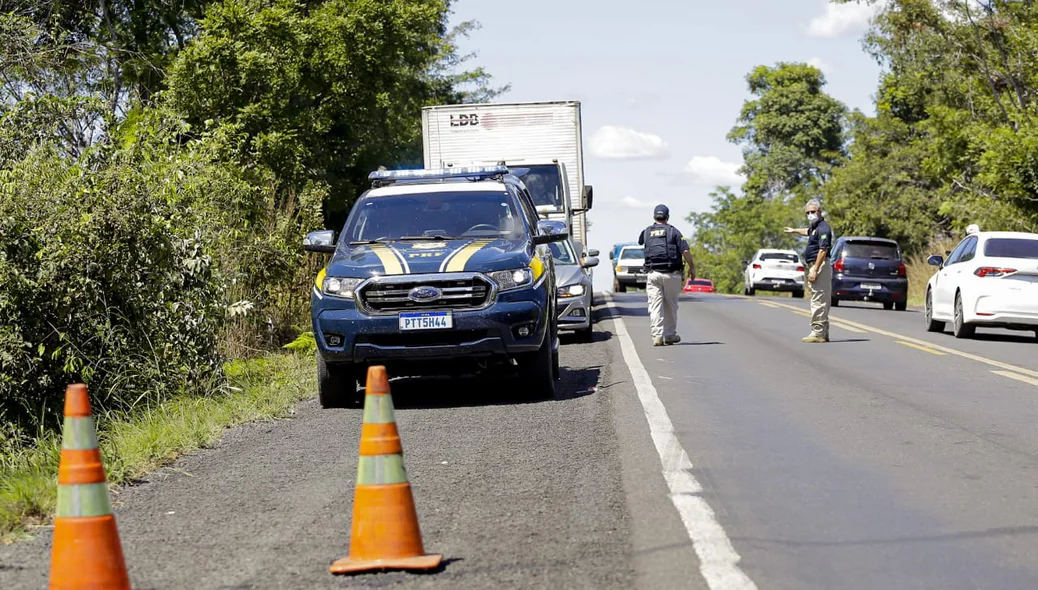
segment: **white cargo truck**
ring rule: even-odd
[[[422,123],[425,168],[441,168],[477,164],[505,164],[525,183],[544,218],[564,221],[570,229],[571,239],[587,251],[587,226],[585,213],[592,206],[592,187],[584,184],[580,101],[553,101],[517,103],[485,103],[433,106],[422,108]]]

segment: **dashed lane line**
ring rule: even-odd
[[[700,570],[710,590],[756,590],[757,586],[739,567],[740,557],[713,511],[702,496],[703,488],[692,473],[693,466],[686,452],[681,445],[668,414],[648,373],[641,362],[622,317],[615,313],[611,313],[623,355],[645,413],[651,437],[660,457],[663,475],[670,492],[670,498],[679,513],[700,562]],[[607,308],[615,308],[611,296],[606,294]]]
[[[832,318],[830,318],[830,324],[845,330],[856,333],[865,333],[865,331],[848,325]],[[769,302],[759,301],[761,305],[775,309],[783,309],[786,307],[781,304],[777,304]],[[810,313],[797,308],[790,309],[795,313],[808,318],[812,317]]]

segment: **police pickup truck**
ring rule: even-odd
[[[305,250],[333,254],[327,266],[318,274],[312,290],[311,315],[317,347],[319,400],[324,408],[359,402],[358,384],[363,385],[368,365],[383,364],[392,376],[452,375],[501,369],[519,374],[520,390],[534,397],[553,397],[559,373],[555,267],[547,244],[567,240],[567,233],[549,233],[540,224],[533,202],[523,183],[502,166],[428,170],[379,170],[368,175],[373,185],[357,199],[337,240],[333,230],[311,232],[304,241]]]

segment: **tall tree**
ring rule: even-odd
[[[843,136],[842,119],[846,109],[841,103],[822,91],[825,81],[822,71],[808,64],[779,62],[775,67],[758,66],[746,76],[750,92],[755,98],[744,103],[738,122],[728,135],[730,141],[743,146],[747,182],[744,187],[745,193],[770,199],[783,197],[792,192],[800,196],[817,191],[843,157]]]

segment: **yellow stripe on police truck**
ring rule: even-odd
[[[388,248],[384,245],[380,244],[374,244],[370,246],[371,250],[379,259],[386,275],[399,275],[404,274],[402,265],[399,258]]]
[[[453,256],[447,264],[446,269],[447,272],[459,272],[463,271],[468,260],[477,252],[492,242],[489,240],[477,240],[465,246]]]

